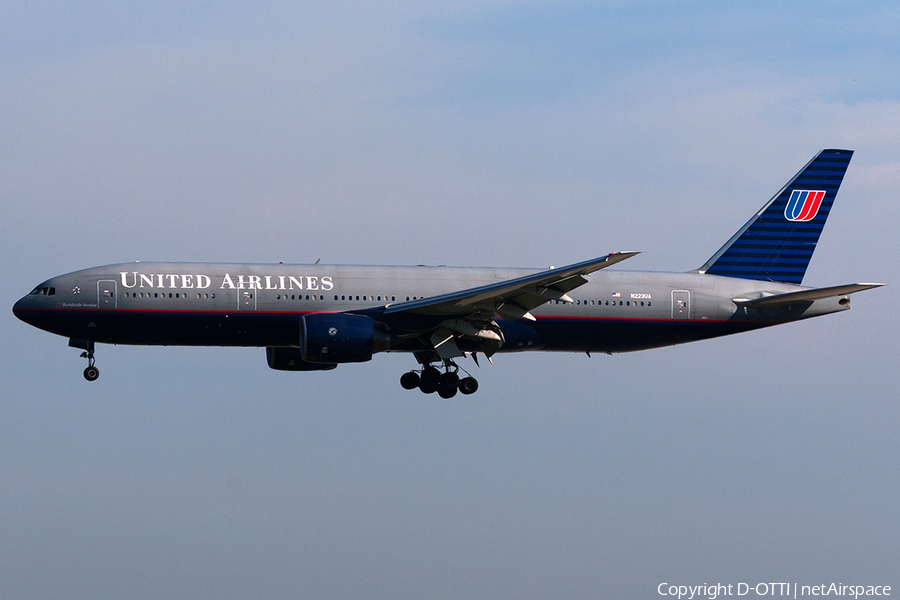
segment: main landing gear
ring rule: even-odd
[[[448,399],[454,397],[458,391],[465,395],[473,394],[478,388],[478,381],[464,370],[465,377],[460,378],[459,374],[460,368],[453,360],[443,360],[443,373],[436,367],[429,364],[424,366],[421,371],[411,371],[403,374],[400,379],[401,386],[405,389],[410,390],[418,388],[424,393],[428,394],[436,392],[443,398]]]

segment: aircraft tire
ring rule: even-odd
[[[478,383],[476,379],[472,377],[465,377],[459,381],[459,390],[462,394],[467,395],[472,394],[477,391],[478,387]]]
[[[94,366],[89,366],[83,371],[84,378],[88,381],[95,381],[99,376],[99,369]]]
[[[448,399],[453,398],[456,394],[459,389],[455,386],[444,385],[442,381],[438,389],[438,393],[441,398]]]
[[[446,372],[440,376],[439,384],[441,387],[457,389],[459,384],[459,377],[457,373],[451,372]]]
[[[426,394],[430,394],[436,392],[438,389],[438,383],[429,380],[422,379],[419,385],[419,389]]]
[[[403,388],[407,390],[411,390],[416,388],[420,386],[420,378],[418,374],[414,372],[407,372],[402,375],[400,379],[400,383]]]
[[[440,377],[438,385],[438,392],[441,397],[447,399],[454,397],[458,391],[459,381],[459,377],[457,373],[453,372],[445,372]]]
[[[421,374],[421,382],[428,382],[429,388],[432,384],[435,388],[440,380],[441,375],[437,368],[429,365],[424,367]]]

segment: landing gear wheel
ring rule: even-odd
[[[440,371],[436,368],[432,366],[427,366],[423,368],[421,375],[421,380],[426,381],[430,384],[437,384],[441,377]]]
[[[83,373],[84,377],[87,381],[95,381],[99,376],[99,369],[92,365],[85,368]]]
[[[470,395],[477,391],[478,387],[478,383],[476,379],[470,376],[464,378],[460,380],[458,386],[461,393],[465,395]]]
[[[448,399],[453,398],[456,394],[458,390],[456,387],[452,387],[448,388],[444,387],[438,387],[438,393],[441,398]]]
[[[402,375],[400,379],[401,386],[406,389],[413,389],[417,387],[424,393],[429,394],[437,392],[443,399],[453,398],[457,393],[468,395],[478,390],[478,382],[465,369],[461,369],[453,360],[444,359],[440,368],[428,363],[428,357],[417,357],[422,365],[421,371],[411,371]],[[459,376],[465,374],[464,379]]]
[[[411,390],[419,387],[420,383],[420,378],[418,374],[414,372],[407,372],[401,376],[400,381],[401,386],[407,390]]]
[[[430,366],[423,367],[423,370],[420,379],[419,387],[422,392],[428,394],[433,393],[438,390],[441,375],[437,368]]]
[[[95,381],[99,376],[99,369],[95,367],[94,348],[94,342],[91,340],[78,340],[77,343],[73,343],[73,339],[70,342],[70,346],[86,349],[80,356],[87,359],[88,365],[83,373],[84,377],[87,381]]]
[[[453,372],[447,372],[441,375],[438,386],[438,392],[441,397],[447,399],[454,397],[458,391],[459,379],[458,375]]]

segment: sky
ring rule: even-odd
[[[132,260],[547,267],[626,250],[642,250],[621,269],[686,271],[698,267],[822,147],[856,151],[804,282],[815,287],[874,280],[889,286],[853,296],[854,310],[785,326],[677,347],[610,356],[540,353],[502,356],[476,370],[478,394],[446,400],[400,389],[399,376],[414,366],[413,357],[395,354],[317,374],[268,370],[263,349],[97,346],[98,382],[84,381],[79,350],[6,314],[0,321],[0,596],[12,598],[654,598],[660,586],[773,582],[893,586],[900,591],[900,379],[896,346],[900,320],[890,301],[900,274],[895,248],[900,182],[900,6],[892,2],[342,2],[316,3],[153,2],[0,3],[0,243],[6,308],[44,279],[81,268]]]

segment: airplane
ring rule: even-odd
[[[858,283],[818,288],[800,286],[852,155],[851,150],[827,149],[818,153],[702,266],[690,272],[647,272],[606,269],[639,253],[617,252],[563,267],[544,269],[332,265],[132,262],[85,269],[45,280],[14,305],[13,314],[30,325],[63,336],[89,360],[84,379],[96,381],[95,344],[265,347],[269,368],[291,371],[331,370],[342,364],[369,361],[378,352],[412,352],[419,366],[400,377],[402,388],[449,397],[476,392],[479,383],[456,359],[501,354],[526,351],[619,353],[668,346],[748,331],[850,309],[850,294],[885,284]]]

